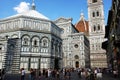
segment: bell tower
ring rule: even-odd
[[[101,34],[105,34],[105,25],[104,21],[105,23],[104,16],[104,11],[103,4],[103,0],[88,0],[88,12],[89,26],[90,26],[89,29],[89,34],[92,35]]]
[[[103,0],[87,0],[88,2],[88,12],[89,28],[89,35],[90,47],[90,51],[91,67],[93,67],[106,68],[107,66],[106,53],[105,55],[106,51],[102,49],[102,42],[105,41],[104,34],[105,36],[105,26],[104,13]]]

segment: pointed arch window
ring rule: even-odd
[[[95,12],[94,13],[93,11],[92,16],[95,17]]]
[[[96,12],[97,16],[99,16],[99,11]]]
[[[94,30],[95,31],[96,31],[96,27],[95,24],[93,28]]]
[[[98,23],[98,30],[100,30],[100,25]]]

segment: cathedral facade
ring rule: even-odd
[[[78,31],[72,23],[72,19],[70,18],[68,19],[64,18],[60,18],[56,20],[55,23],[56,25],[62,29],[61,37],[63,41],[63,46],[62,44],[63,48],[63,67],[72,68],[78,68],[82,67],[85,68],[83,67],[89,68],[90,66],[90,50],[89,52],[90,48],[89,45],[89,41],[85,34],[86,33],[80,32],[78,32]]]

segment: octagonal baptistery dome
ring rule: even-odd
[[[81,16],[79,21],[75,24],[75,28],[80,32],[84,32],[87,36],[89,33],[89,29],[88,20],[87,22],[84,18],[84,14],[82,13],[81,12]]]
[[[12,18],[21,16],[30,17],[42,19],[49,20],[49,18],[47,17],[35,10],[29,10],[24,12],[23,12],[13,16],[8,17],[8,18]]]
[[[37,11],[33,9],[32,9],[21,13],[19,13],[18,14],[2,19],[0,19],[0,33],[4,33],[18,31],[24,31],[22,30],[27,31],[32,31],[43,32],[52,33],[58,36],[60,36],[60,31],[62,30],[51,21],[50,20],[50,19]]]

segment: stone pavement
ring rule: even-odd
[[[120,80],[120,79],[116,78],[115,79],[112,75],[104,74],[103,76],[103,80]]]
[[[5,79],[3,80],[20,80],[20,74],[6,74]],[[120,79],[116,79],[109,75],[105,74],[103,74],[103,79],[101,80],[120,80]],[[77,74],[77,72],[72,72],[71,75],[71,79],[70,80],[83,80],[79,78]],[[43,76],[41,80],[67,80],[69,79],[63,79],[62,74],[60,78],[61,79],[54,78],[56,79],[49,79],[44,77]],[[25,80],[29,80],[29,77],[27,73],[26,76]],[[36,80],[38,80],[37,78]]]

